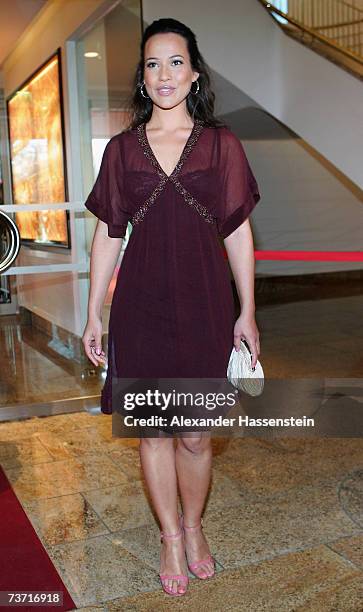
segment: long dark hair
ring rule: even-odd
[[[133,81],[133,92],[131,96],[129,104],[131,111],[131,115],[129,129],[135,128],[140,124],[144,122],[148,122],[152,115],[153,101],[149,98],[144,98],[141,93],[140,89],[144,79],[144,51],[146,43],[151,36],[161,33],[175,33],[184,37],[186,41],[191,63],[192,69],[198,72],[199,90],[197,94],[189,93],[186,99],[187,110],[192,118],[201,120],[206,126],[215,127],[223,127],[225,124],[214,116],[215,93],[211,90],[209,69],[198,48],[196,37],[189,27],[177,20],[170,18],[162,18],[152,22],[145,30],[140,45],[140,58]],[[192,84],[192,90],[196,89]]]

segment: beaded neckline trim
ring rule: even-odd
[[[182,168],[185,161],[197,142],[198,139],[203,130],[204,126],[202,120],[196,119],[191,132],[186,142],[180,157],[174,169],[170,175],[165,172],[160,165],[149,143],[146,132],[146,123],[139,124],[136,129],[139,142],[142,148],[144,154],[149,160],[159,176],[160,180],[158,184],[149,197],[137,211],[131,220],[132,225],[140,223],[144,218],[148,210],[163,190],[169,181],[173,183],[176,190],[180,193],[187,204],[196,210],[197,213],[208,223],[214,223],[215,219],[205,206],[199,203],[185,188],[179,181],[177,177]]]
[[[137,128],[138,139],[144,154],[149,160],[156,170],[159,176],[163,178],[170,179],[174,178],[180,171],[189,154],[194,147],[204,127],[203,123],[200,119],[196,119],[190,134],[185,144],[180,157],[174,169],[170,175],[165,172],[159,163],[150,145],[146,132],[146,122],[141,123]]]

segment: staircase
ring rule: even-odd
[[[299,147],[306,146],[327,165],[331,164],[335,174],[341,173],[351,189],[356,189],[359,198],[363,187],[362,158],[363,126],[363,90],[360,71],[363,59],[350,49],[344,49],[316,28],[328,25],[321,20],[313,26],[305,26],[314,32],[314,44],[324,36],[326,57],[285,33],[284,27],[288,25],[300,31],[305,24],[293,25],[302,17],[295,12],[295,18],[288,14],[288,6],[293,7],[290,0],[283,11],[262,0],[198,0],[185,0],[181,3],[176,0],[143,0],[143,17],[146,24],[171,11],[176,18],[189,24],[193,14],[193,27],[199,36],[199,44],[212,70],[218,103],[218,115],[233,117],[236,133],[243,139],[248,134],[261,133],[270,116],[288,128],[300,138]],[[253,146],[261,144],[261,153],[256,153],[257,176],[272,167],[270,157],[275,149],[272,141],[264,143],[263,134],[260,143],[254,138]],[[354,60],[354,69],[341,69],[345,58]],[[311,194],[306,198],[319,201],[319,196],[313,188],[314,183],[310,180]],[[334,53],[339,53],[339,64],[328,54],[335,44]],[[280,189],[289,188],[285,181],[289,174],[286,169],[286,177],[281,178]],[[304,217],[304,208],[297,213]],[[324,5],[326,0],[319,0],[319,5]],[[297,167],[291,161],[293,173]],[[261,123],[256,115],[261,112]],[[299,4],[305,4],[305,0],[299,0]],[[285,21],[280,24],[276,17]]]
[[[259,0],[262,4],[283,30],[287,34],[336,64],[361,80],[363,80],[363,10],[343,0],[273,0],[269,2],[263,0]]]

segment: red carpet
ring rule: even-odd
[[[271,261],[275,260],[288,261],[344,261],[363,262],[363,251],[316,251],[294,250],[254,250],[255,260],[264,260]],[[224,258],[228,260],[228,255],[225,247],[222,247]]]
[[[3,470],[0,465],[0,591],[25,593],[31,591],[57,591],[63,593],[63,605],[57,605],[49,603],[45,605],[31,605],[27,603],[15,606],[8,606],[0,605],[0,610],[19,610],[20,612],[41,610],[45,612],[68,611],[76,608],[74,603],[59,575],[16,496]]]

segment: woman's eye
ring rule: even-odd
[[[149,61],[146,65],[147,68],[151,68],[158,64],[157,63],[152,61],[150,63]],[[180,64],[183,64],[183,61],[179,59],[176,59],[172,60],[172,65],[176,62]]]

